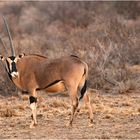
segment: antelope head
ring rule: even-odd
[[[24,54],[16,56],[15,55],[15,51],[13,45],[12,39],[9,28],[7,22],[6,18],[3,16],[3,19],[6,30],[7,31],[10,43],[11,54],[12,55],[8,56],[8,52],[4,42],[0,36],[0,40],[5,51],[5,57],[1,55],[0,54],[0,58],[3,62],[3,64],[10,77],[13,77],[14,78],[18,76],[18,71],[16,65],[18,60],[24,56]]]

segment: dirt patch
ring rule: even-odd
[[[103,139],[115,138],[126,139],[140,139],[140,127],[139,123],[140,117],[140,106],[139,108],[140,100],[140,94],[136,93],[131,93],[123,95],[103,94],[93,94],[91,98],[94,116],[94,127],[88,127],[88,111],[84,105],[82,107],[74,122],[73,127],[71,128],[66,127],[66,123],[68,122],[70,113],[69,110],[70,110],[69,99],[67,96],[63,97],[51,97],[42,93],[39,94],[38,113],[38,126],[34,129],[30,129],[29,126],[31,120],[30,115],[30,110],[28,106],[29,105],[27,96],[23,95],[21,99],[17,97],[5,97],[1,96],[0,101],[0,133],[1,131],[0,138],[2,139],[7,138],[26,138],[37,139],[41,138],[62,139],[94,139],[92,138]]]

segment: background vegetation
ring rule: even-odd
[[[0,11],[1,15],[5,15],[8,21],[13,39],[15,49],[17,54],[23,53],[23,52],[27,54],[34,53],[45,55],[51,58],[74,54],[79,56],[89,64],[89,87],[106,92],[123,93],[134,91],[139,91],[140,87],[140,34],[140,2],[85,2],[43,2],[0,2]],[[8,94],[16,91],[13,85],[8,78],[1,64],[0,77],[0,87],[4,95]],[[8,48],[9,46],[9,42],[3,23],[2,18],[0,18],[0,33]],[[4,52],[0,44],[0,53],[4,55]]]

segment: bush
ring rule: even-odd
[[[77,55],[87,62],[89,66],[89,76],[90,86],[96,89],[101,89],[105,91],[112,91],[116,88],[120,88],[119,92],[131,89],[127,81],[131,81],[139,79],[139,75],[128,70],[126,66],[129,65],[140,65],[140,57],[139,53],[140,51],[139,30],[140,32],[139,24],[140,20],[138,19],[139,11],[139,2],[70,2],[17,2],[13,3],[9,2],[4,3],[0,5],[1,12],[6,15],[11,31],[15,46],[16,53],[20,54],[24,52],[28,54],[33,53],[37,53],[41,54],[46,55],[51,58],[58,57],[64,55],[68,55],[73,54]],[[2,36],[8,45],[7,36],[3,29],[1,31]],[[2,20],[0,21],[0,25],[4,26]],[[137,88],[131,88],[135,90]]]

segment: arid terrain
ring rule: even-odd
[[[22,95],[21,98],[15,97],[16,96],[5,98],[1,96],[0,103],[0,134],[1,132],[0,139],[6,139],[10,138],[17,139],[21,138],[23,139],[28,138],[28,139],[32,138],[39,139],[43,138],[60,139],[94,139],[92,138],[101,139],[108,139],[112,138],[123,139],[140,139],[140,105],[139,107],[140,101],[140,93],[129,93],[124,95],[104,94],[95,93],[91,93],[91,99],[94,117],[94,127],[88,127],[88,114],[87,110],[83,105],[81,109],[74,122],[73,127],[66,127],[66,123],[68,122],[70,111],[69,112],[70,106],[69,101],[67,96],[61,97],[59,95],[55,96],[49,96],[45,94],[47,93],[39,92],[39,98],[40,100],[38,106],[38,126],[34,129],[29,129],[29,124],[31,120],[30,113],[31,113],[28,104],[28,99],[27,95]]]
[[[66,1],[27,1],[18,2],[20,1],[2,1],[0,4],[0,36],[6,47],[6,50],[0,42],[0,55],[7,57],[5,49],[10,57],[11,53],[8,38],[2,18],[3,14],[7,20],[13,41],[15,51],[17,55],[24,53],[27,55],[30,54],[37,54],[49,57],[49,59],[56,58],[66,55],[76,55],[86,62],[89,66],[88,87],[89,87],[88,92],[90,92],[94,119],[93,127],[89,127],[88,111],[84,103],[80,111],[77,115],[72,127],[65,127],[70,117],[70,110],[71,106],[67,93],[52,94],[42,91],[38,91],[38,101],[37,114],[38,126],[34,129],[30,129],[29,127],[31,120],[31,111],[29,105],[29,98],[27,94],[20,93],[13,84],[8,77],[2,63],[0,63],[0,139],[49,139],[47,138],[54,139],[140,139],[140,1],[125,1],[127,2],[119,1]]]

